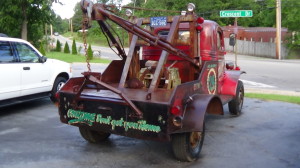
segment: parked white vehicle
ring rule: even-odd
[[[49,59],[44,56],[34,47],[28,42],[24,40],[14,38],[4,37],[0,37],[0,107],[8,105],[31,100],[48,96],[50,96],[51,100],[55,102],[55,94],[64,84],[71,76],[71,65],[65,62],[53,59]]]

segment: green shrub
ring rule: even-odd
[[[78,51],[76,52],[80,53],[83,47],[81,45],[78,47]]]
[[[72,48],[72,53],[73,55],[77,55],[77,51],[75,39],[73,39]]]
[[[61,44],[59,40],[57,40],[56,46],[56,50],[57,52],[61,52]]]
[[[70,51],[68,43],[66,41],[64,48],[64,53],[70,53]]]
[[[91,44],[89,44],[87,51],[87,56],[89,60],[92,60],[93,58],[93,52],[91,48]]]
[[[44,48],[43,43],[40,43],[40,45],[39,49],[40,53],[44,56],[46,56],[46,53]]]

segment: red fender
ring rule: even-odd
[[[185,110],[183,116],[182,123],[182,127],[174,132],[172,133],[180,133],[198,131],[202,131],[203,129],[203,123],[205,118],[205,114],[207,113],[216,114],[223,114],[223,106],[221,101],[220,98],[215,95],[202,94],[199,94],[191,96],[191,101],[186,104]]]
[[[236,96],[236,90],[238,82],[239,79],[241,74],[246,73],[242,71],[225,71],[224,78],[222,82],[224,83],[220,86],[222,86],[220,90],[220,94],[223,95],[227,95]]]

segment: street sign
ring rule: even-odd
[[[224,11],[220,11],[220,17],[252,17],[253,15],[253,11],[251,10],[222,10]]]

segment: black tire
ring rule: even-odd
[[[52,89],[50,98],[52,102],[55,102],[53,103],[57,102],[57,100],[55,96],[56,92],[60,90],[62,86],[66,83],[67,79],[63,77],[57,77],[54,82],[53,88]]]
[[[172,135],[172,147],[174,155],[177,159],[181,161],[190,162],[196,160],[200,157],[200,153],[203,145],[205,134],[205,124],[203,127],[203,131],[201,132],[193,132],[176,134]]]
[[[87,128],[81,127],[79,127],[79,130],[82,137],[86,140],[91,143],[97,143],[107,140],[111,134],[109,133],[102,132],[98,131],[94,131]]]
[[[232,100],[228,103],[229,111],[232,115],[234,115],[239,116],[241,113],[243,105],[244,99],[244,87],[243,82],[239,80],[238,83],[238,85],[236,91],[236,95],[233,100]]]

